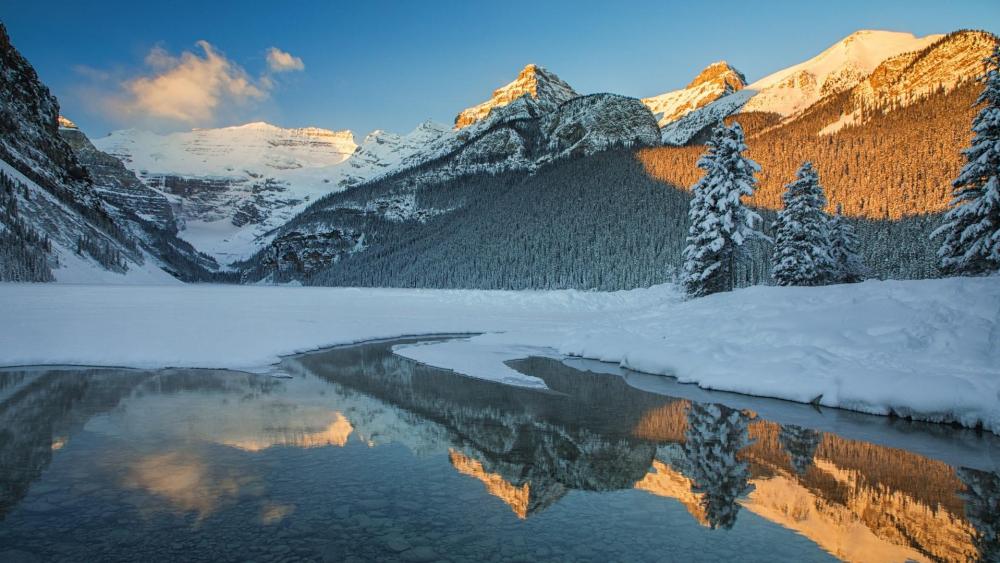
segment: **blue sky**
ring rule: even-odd
[[[1000,2],[993,0],[943,1],[939,0],[794,2],[600,1],[388,1],[314,2],[50,2],[42,0],[7,3],[2,18],[13,41],[60,100],[64,112],[93,137],[127,126],[173,130],[264,120],[280,125],[352,129],[359,137],[376,128],[405,133],[428,117],[449,124],[458,110],[486,99],[493,89],[511,80],[530,61],[551,69],[582,93],[609,91],[640,97],[682,87],[711,61],[726,59],[752,80],[810,57],[857,29],[890,29],[923,35],[970,27],[1000,32]],[[268,53],[273,46],[284,57],[269,66]],[[169,89],[156,77],[174,70]],[[166,112],[181,96],[184,107]]]

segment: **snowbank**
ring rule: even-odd
[[[339,344],[406,335],[483,332],[472,338],[398,348],[398,354],[469,375],[535,387],[541,381],[510,369],[504,361],[529,355],[560,353],[613,362],[634,370],[667,375],[708,388],[807,402],[879,414],[895,414],[933,421],[955,421],[1000,433],[1000,277],[877,282],[816,288],[757,287],[685,302],[668,286],[614,293],[566,291],[510,292],[225,286],[146,286],[0,285],[0,365],[49,364],[117,365],[149,368],[172,366],[266,370],[279,356]]]
[[[894,414],[932,421],[956,421],[967,426],[982,425],[1000,434],[1000,277],[913,281],[879,281],[815,288],[757,287],[656,308],[626,324],[589,331],[578,331],[558,346],[562,353],[618,363],[623,367],[643,372],[672,375],[705,388],[808,402],[882,415]]]

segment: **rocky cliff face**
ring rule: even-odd
[[[85,188],[85,173],[73,157],[73,153],[58,134],[59,105],[56,99],[39,79],[35,70],[10,42],[5,28],[0,24],[0,119],[0,157],[23,172],[37,178],[39,183],[50,185],[61,185],[73,190],[79,197],[90,197]]]
[[[654,113],[661,127],[676,121],[691,112],[707,105],[722,97],[741,90],[746,86],[746,80],[743,74],[723,60],[709,65],[683,89],[661,94],[657,96],[642,99],[643,103]]]
[[[165,231],[176,232],[174,216],[168,200],[163,194],[148,187],[142,182],[116,158],[97,149],[86,136],[72,121],[59,116],[59,133],[76,155],[78,162],[87,170],[97,192],[106,201],[117,208],[131,211]]]
[[[576,98],[564,103],[554,112],[542,119],[541,128],[543,136],[547,141],[545,147],[546,153],[540,160],[545,161],[567,157],[587,156],[615,147],[632,147],[651,146],[659,143],[659,130],[649,111],[639,100],[611,94],[596,94]]]
[[[58,102],[39,80],[33,68],[11,44],[4,28],[0,25],[0,167],[3,189],[0,198],[0,226],[7,234],[0,243],[0,278],[21,281],[120,281],[127,279],[169,282],[171,275],[185,279],[204,279],[215,265],[174,236],[172,220],[161,196],[141,187],[113,158],[94,150],[87,139],[65,119],[60,126]]]
[[[495,109],[505,106],[526,95],[533,99],[538,104],[547,110],[551,110],[563,102],[570,100],[578,95],[572,87],[553,73],[535,64],[529,64],[523,68],[516,79],[510,83],[494,91],[490,99],[460,112],[455,120],[455,129],[461,129],[484,119]]]

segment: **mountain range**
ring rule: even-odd
[[[867,30],[853,33],[816,56],[749,83],[742,73],[724,60],[710,64],[683,89],[639,99],[610,94],[581,95],[549,69],[531,63],[483,102],[458,112],[452,127],[427,121],[405,135],[374,130],[358,143],[353,132],[313,128],[287,129],[264,123],[163,134],[130,129],[91,140],[58,112],[58,104],[2,31],[0,39],[4,92],[0,102],[0,157],[11,188],[4,223],[19,224],[18,268],[49,268],[54,279],[110,279],[167,276],[184,279],[419,285],[427,265],[413,266],[432,255],[457,272],[488,269],[487,256],[473,257],[476,246],[498,245],[495,260],[510,260],[496,240],[459,241],[454,237],[504,236],[504,230],[533,238],[551,223],[564,226],[573,239],[541,235],[522,250],[561,260],[638,243],[633,222],[653,200],[671,200],[660,227],[666,246],[643,252],[647,260],[671,260],[684,236],[686,191],[698,174],[693,162],[710,127],[722,119],[739,120],[747,131],[752,155],[765,165],[757,205],[774,208],[779,185],[791,179],[786,169],[798,156],[820,160],[820,172],[831,179],[830,199],[854,216],[898,221],[870,229],[919,230],[911,218],[941,211],[947,204],[946,182],[958,172],[959,150],[969,140],[969,110],[956,110],[970,97],[984,57],[998,41],[991,33],[974,31],[919,37],[906,33]],[[895,174],[877,198],[850,185],[845,153],[827,157],[823,144],[837,149],[898,135],[920,116],[929,116],[939,131],[924,136],[942,156],[917,183],[908,183],[917,162],[897,163],[907,157],[905,149],[891,151],[883,174]],[[438,286],[626,287],[668,279],[668,263],[641,275],[555,274],[544,279],[510,273],[489,283],[479,274],[434,282]],[[878,275],[931,276],[925,248],[913,241],[913,254]],[[491,217],[491,206],[531,217]],[[581,219],[579,209],[587,209],[598,217]],[[605,167],[594,174],[586,172],[598,163]],[[565,217],[577,217],[576,225],[563,224]],[[516,192],[517,202],[499,203]],[[578,231],[585,222],[594,233]]]

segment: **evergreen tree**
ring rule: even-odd
[[[986,104],[973,121],[972,129],[975,134],[971,147],[963,151],[968,161],[953,184],[953,199],[944,223],[932,235],[945,237],[938,253],[941,269],[948,273],[971,275],[985,274],[1000,269],[1000,45],[986,61],[987,71],[983,79],[985,87],[976,104]]]
[[[832,281],[836,283],[855,283],[863,280],[865,268],[858,251],[859,243],[853,227],[842,215],[842,206],[838,203],[835,216],[830,219],[829,231],[830,235],[830,254],[834,267],[834,275]]]
[[[698,160],[698,167],[705,171],[704,175],[692,188],[693,197],[689,209],[690,226],[683,254],[684,259],[682,280],[686,293],[695,297],[733,289],[737,286],[736,267],[744,242],[761,234],[753,228],[760,220],[760,216],[745,206],[740,198],[753,195],[756,184],[754,174],[760,170],[759,165],[742,154],[747,148],[741,126],[735,122],[731,127],[719,122],[706,146],[708,151]]]
[[[780,211],[774,224],[775,234],[775,245],[772,260],[772,275],[778,285],[803,285],[814,286],[828,283],[834,271],[834,264],[830,255],[831,246],[827,216],[825,212],[826,198],[817,173],[808,160],[798,170],[796,180],[788,185],[783,196],[784,208]]]
[[[750,475],[748,463],[737,458],[738,451],[750,444],[745,414],[721,405],[692,402],[687,416],[688,426],[685,434],[683,472],[692,482],[692,492],[703,494],[701,502],[711,528],[731,529],[734,524],[740,507],[736,501],[754,489],[748,482]]]
[[[780,428],[779,437],[780,442],[789,456],[793,469],[801,476],[812,464],[815,453],[821,439],[821,434],[817,431],[793,425],[785,425]]]

